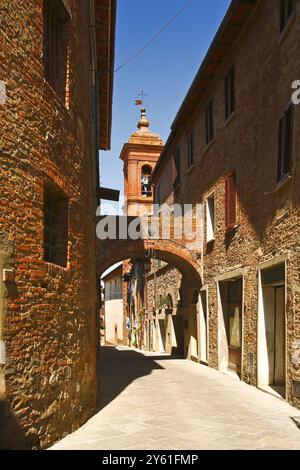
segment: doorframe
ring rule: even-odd
[[[260,360],[261,360],[259,348],[261,335],[260,330],[261,322],[264,314],[263,303],[263,299],[262,272],[266,269],[274,268],[281,264],[285,265],[285,331],[285,376],[286,390],[287,392],[288,378],[288,332],[287,309],[287,295],[288,263],[287,263],[290,258],[290,254],[287,253],[280,256],[276,257],[271,260],[258,264],[258,305],[257,328],[257,336],[256,355],[257,355],[256,380],[257,388],[266,386],[268,384],[260,384]]]
[[[198,329],[197,327],[198,333],[198,341],[199,361],[200,363],[205,365],[209,365],[210,352],[209,348],[210,344],[209,340],[210,340],[209,328],[210,324],[209,305],[209,288],[207,284],[200,289],[200,291],[198,299],[198,306],[197,319]],[[203,360],[201,356],[201,315],[203,315],[203,306],[202,304],[201,293],[205,292],[206,294],[206,310],[207,314],[206,335],[206,352],[207,350],[206,357],[207,355],[206,361]]]
[[[233,278],[242,278],[242,284],[243,282],[242,291],[242,296],[241,329],[241,375],[241,381],[244,373],[244,351],[245,347],[244,342],[244,327],[245,297],[245,281],[247,273],[249,268],[241,268],[228,272],[224,273],[216,277],[215,276],[215,280],[217,288],[217,305],[218,313],[217,318],[217,322],[218,354],[218,370],[225,373],[231,373],[228,368],[228,358],[227,361],[227,367],[226,369],[222,367],[220,359],[220,339],[221,335],[220,326],[220,320],[221,316],[224,318],[221,296],[220,291],[220,282],[224,282],[228,281]]]

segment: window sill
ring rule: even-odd
[[[226,227],[225,230],[226,230],[226,234],[230,233],[231,232],[236,231],[238,228],[238,224],[235,225],[230,227]]]
[[[215,138],[213,138],[205,147],[203,153],[203,157],[206,154],[213,145],[215,141]]]
[[[289,34],[296,20],[296,11],[294,10],[284,28],[280,34],[280,36],[278,40],[278,44],[281,45],[282,45]]]
[[[280,181],[277,185],[274,191],[275,194],[287,186],[287,184],[292,180],[292,176],[293,175],[289,174]]]
[[[70,113],[70,107],[66,105],[66,98],[65,101],[62,99],[58,92],[52,84],[45,78],[44,77],[44,82],[45,84],[55,97],[57,101],[61,104],[68,113],[69,115]]]
[[[224,127],[227,127],[235,117],[237,113],[236,109],[227,119],[226,121],[225,119]]]
[[[195,168],[195,164],[192,165],[192,166],[188,168],[188,174],[190,174]]]
[[[44,260],[46,267],[50,270],[54,270],[54,269],[58,270],[62,272],[67,272],[70,268],[70,267],[69,263],[65,266],[58,265],[48,261]]]

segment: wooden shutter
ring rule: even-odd
[[[291,15],[294,9],[294,0],[287,0],[287,17],[288,19]]]
[[[294,0],[280,0],[280,31],[282,32],[294,10],[294,4],[295,6]]]
[[[214,136],[214,130],[213,111],[213,100],[212,102],[211,100],[206,109],[206,143],[207,145],[213,140]]]
[[[211,101],[209,105],[209,127],[210,137],[210,141],[213,140],[214,136],[214,129],[213,112],[213,101]]]
[[[235,227],[237,220],[236,214],[237,210],[237,195],[236,178],[236,174],[234,173],[230,175],[229,175],[226,180],[226,228],[229,229]]]
[[[278,155],[277,174],[277,182],[280,182],[283,176],[283,164],[282,166],[283,158],[283,152],[284,132],[284,116],[282,116],[279,122],[278,137]]]
[[[208,105],[205,111],[205,121],[206,137],[206,145],[208,145],[209,141],[209,118],[208,114],[209,112]]]
[[[285,15],[286,9],[286,0],[280,0],[280,31],[282,32],[285,26],[286,18],[286,13]]]
[[[235,69],[233,66],[230,72],[230,110],[230,114],[232,114],[235,110]]]
[[[225,79],[225,119],[227,120],[230,116],[235,110],[236,105],[235,94],[235,66],[232,66]]]
[[[179,183],[180,185],[181,167],[181,156],[180,147],[177,147],[173,154],[174,166],[174,187],[176,187]]]
[[[193,166],[194,162],[194,139],[193,132],[189,134],[188,139],[188,168],[190,168]]]
[[[229,107],[229,76],[227,75],[225,79],[225,120],[227,120],[230,114]]]
[[[191,156],[190,155],[191,167],[194,163],[194,136],[193,131],[190,135],[190,154]]]

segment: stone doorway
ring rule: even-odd
[[[285,398],[286,394],[286,294],[285,271],[285,264],[283,263],[261,271],[261,277],[259,316],[258,343],[258,386],[273,391],[281,396]]]
[[[242,335],[243,305],[243,277],[238,277],[219,282],[220,304],[221,310],[219,319],[220,323],[219,328],[219,353],[221,357],[220,369],[227,370],[235,373],[239,376],[241,376],[242,364]]]
[[[206,287],[205,289],[201,290],[199,298],[199,330],[198,337],[200,342],[199,345],[199,349],[200,361],[205,364],[208,364],[209,349],[208,346],[209,329],[208,310],[208,295]]]

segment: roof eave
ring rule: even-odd
[[[249,18],[258,0],[232,0],[232,1],[218,30],[200,67],[176,115],[171,127],[171,132],[167,141],[165,147],[153,173],[154,181],[160,169],[163,160],[173,141],[178,130],[190,117],[195,110],[200,101],[207,91],[220,67],[222,66],[224,58],[232,46],[241,29]],[[232,35],[231,42],[227,42],[222,41],[226,34]],[[241,21],[234,22],[235,15],[238,19],[241,13]],[[207,74],[208,68],[216,69]],[[213,59],[215,54],[219,59]]]
[[[95,5],[96,33],[97,61],[97,69],[99,73],[99,150],[110,150],[111,146],[112,113],[113,99],[114,74],[115,52],[116,15],[117,4],[116,0],[96,0]]]

